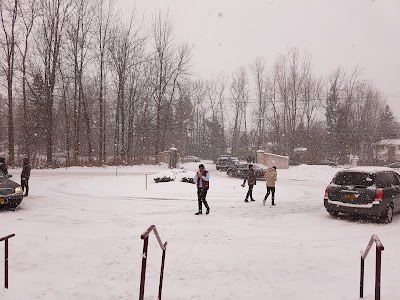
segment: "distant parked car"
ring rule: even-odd
[[[9,179],[13,176],[9,174],[6,175],[2,172],[0,170],[0,207],[3,208],[15,208],[22,202],[23,196],[23,192],[21,186],[15,182]]]
[[[324,205],[329,214],[336,216],[341,213],[356,215],[362,215],[378,219],[385,223],[391,223],[394,214],[400,211],[400,175],[389,168],[381,167],[356,167],[339,171],[332,180],[325,190]]]
[[[221,157],[217,159],[216,165],[216,169],[219,170],[226,170],[230,167],[239,164],[239,159],[236,157]]]
[[[183,158],[182,161],[183,163],[188,162],[200,162],[200,159],[198,157],[194,156],[187,156]]]
[[[244,178],[246,175],[249,168],[249,163],[244,164],[232,166],[227,170],[227,174],[229,177]],[[256,163],[253,163],[253,168],[256,175],[258,179],[263,179],[264,175],[268,168],[264,165]]]
[[[394,162],[387,165],[387,167],[394,168],[400,168],[400,161],[396,162]]]
[[[325,165],[332,166],[336,166],[339,165],[335,162],[330,160],[324,159],[317,163],[319,165]]]

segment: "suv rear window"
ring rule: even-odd
[[[335,184],[345,186],[349,185],[350,186],[364,186],[368,187],[374,185],[376,181],[376,175],[374,174],[358,172],[338,172],[332,181]]]

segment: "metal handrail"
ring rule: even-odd
[[[164,244],[163,244],[159,234],[155,225],[151,225],[141,236],[141,239],[145,239],[151,232],[152,231],[154,231],[155,235],[160,246],[161,250],[165,250],[167,243],[166,241]]]
[[[159,245],[162,251],[163,251],[161,265],[160,278],[159,287],[158,300],[162,300],[162,288],[164,271],[165,259],[166,247],[168,242],[163,243],[155,225],[151,225],[141,236],[141,239],[144,240],[142,259],[142,265],[141,276],[140,289],[139,300],[143,300],[144,298],[145,281],[146,273],[147,260],[148,248],[148,244],[149,234],[153,231],[157,239]]]
[[[360,298],[363,298],[364,284],[364,264],[365,260],[367,257],[371,248],[374,243],[376,244],[376,263],[375,286],[375,300],[380,300],[381,277],[381,253],[384,249],[384,247],[377,235],[373,234],[371,238],[365,251],[361,251],[361,261],[360,284]]]
[[[9,239],[15,236],[15,234],[10,234],[10,235],[0,238],[0,242],[5,241],[5,255],[4,262],[5,267],[4,272],[4,281],[5,281],[4,285],[7,290],[8,288],[8,239]]]

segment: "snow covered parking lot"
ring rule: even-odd
[[[145,174],[154,174],[166,169],[159,166],[139,166],[119,168],[116,176],[116,168],[75,168],[51,170],[33,170],[31,181],[31,195],[23,200],[18,211],[0,211],[0,237],[14,232],[17,236],[10,240],[10,277],[9,290],[0,289],[0,299],[138,299],[142,245],[140,235],[151,223],[156,225],[163,240],[168,241],[164,282],[163,299],[177,300],[238,299],[358,299],[360,250],[365,248],[372,234],[377,233],[385,247],[382,257],[382,299],[400,299],[397,277],[400,273],[400,261],[396,254],[400,248],[400,215],[395,216],[392,224],[385,225],[343,217],[335,219],[328,215],[323,205],[324,189],[338,169],[327,166],[298,166],[278,171],[276,207],[262,206],[262,198],[265,193],[265,182],[258,182],[254,190],[255,203],[243,203],[246,190],[241,187],[242,180],[230,178],[223,172],[216,171],[214,166],[205,164],[211,172],[210,190],[207,198],[211,208],[210,215],[195,216],[197,205],[195,185],[181,182],[156,183],[148,175],[148,188],[145,190]],[[150,238],[146,293],[146,299],[156,299],[161,254],[153,234]],[[374,285],[374,250],[366,262],[365,299],[373,299]],[[194,172],[198,163],[184,164]],[[0,281],[3,282],[3,262],[0,262]],[[10,170],[17,179],[20,170]],[[4,250],[4,242],[0,247],[0,255]]]

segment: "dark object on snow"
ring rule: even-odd
[[[169,176],[164,176],[162,177],[158,177],[154,178],[154,180],[156,183],[163,182],[167,182],[174,181],[174,178],[172,178]]]
[[[193,184],[195,183],[193,179],[193,178],[186,177],[182,177],[181,181],[184,182],[190,183]]]

